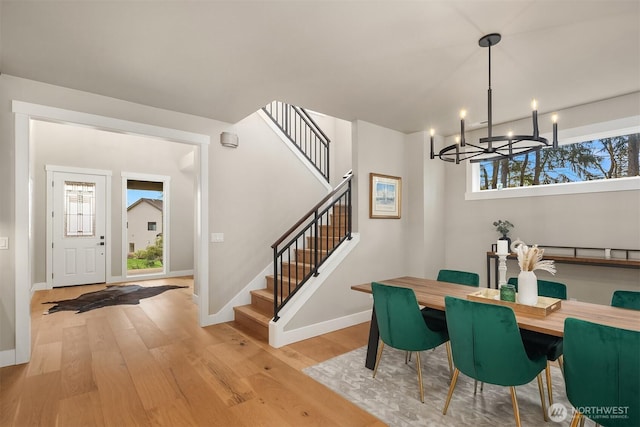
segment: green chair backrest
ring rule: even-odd
[[[632,309],[636,310],[640,310],[640,292],[635,291],[631,291],[615,290],[612,296],[611,306]]]
[[[527,356],[513,310],[509,307],[483,303],[445,296],[445,310],[454,364],[462,373],[479,381],[506,386],[514,386],[529,383],[546,365],[546,356],[542,356],[532,361]]]
[[[603,426],[640,426],[640,332],[607,326],[572,318],[566,318],[564,326],[564,374],[568,399],[575,408],[581,409],[584,415]]]
[[[478,287],[480,282],[479,274],[475,273],[462,271],[442,269],[438,272],[437,280],[452,283],[465,285]]]
[[[538,285],[538,295],[541,296],[566,300],[567,296],[566,285],[562,283],[557,282],[538,279],[537,281]],[[508,279],[508,283],[514,285],[517,293],[518,287],[518,277],[513,277]]]
[[[373,282],[372,287],[374,303],[380,337],[384,343],[394,348],[410,351],[420,351],[434,348],[448,340],[447,331],[432,331],[427,327],[419,308],[415,294],[412,289],[386,285]]]

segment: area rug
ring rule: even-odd
[[[122,286],[114,285],[107,285],[106,289],[83,294],[73,299],[45,302],[42,304],[57,304],[48,310],[45,314],[51,314],[60,311],[76,311],[76,313],[81,313],[103,307],[123,304],[134,305],[139,304],[140,300],[158,295],[168,290],[180,288],[186,288],[187,286],[166,285],[150,287],[145,287],[138,285],[126,285]]]
[[[304,373],[380,419],[391,427],[418,426],[514,426],[515,422],[509,388],[486,384],[474,394],[474,380],[460,373],[447,415],[442,414],[449,386],[449,370],[444,345],[432,351],[421,352],[422,369],[425,394],[425,403],[420,402],[415,358],[405,365],[405,353],[386,346],[375,379],[371,376],[374,372],[365,367],[366,346],[305,369]],[[570,425],[571,407],[566,397],[564,380],[558,367],[552,366],[553,391],[554,403],[563,404],[569,414],[565,420],[544,422],[536,379],[529,384],[516,387],[522,426],[566,426]]]

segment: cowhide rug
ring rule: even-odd
[[[76,311],[76,314],[85,312],[102,307],[124,304],[135,305],[139,304],[140,300],[158,295],[168,290],[180,288],[186,288],[187,286],[166,285],[151,287],[145,287],[137,285],[107,285],[106,289],[83,294],[74,299],[44,302],[43,304],[57,304],[48,310],[45,314],[51,314],[60,311]]]

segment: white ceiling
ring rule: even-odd
[[[468,124],[486,120],[487,51],[476,43],[483,34],[501,32],[503,39],[492,51],[493,121],[497,123],[529,116],[531,98],[537,98],[542,113],[640,90],[640,1],[545,1],[286,1],[76,1],[3,1],[0,5],[0,72],[157,107],[235,123],[275,98],[350,121],[360,119],[404,132],[423,131],[434,125],[440,134],[454,134],[458,125],[458,109],[467,108]]]

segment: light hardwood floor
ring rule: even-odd
[[[140,305],[107,307],[80,314],[65,312],[42,315],[52,305],[43,305],[44,301],[73,298],[83,293],[105,288],[101,285],[63,288],[36,292],[32,302],[32,356],[30,364],[0,368],[0,426],[269,426],[383,426],[382,422],[303,374],[301,369],[365,345],[368,331],[368,323],[345,329],[277,349],[254,339],[232,322],[201,328],[197,325],[197,307],[192,301],[192,281],[189,277],[137,282],[146,286],[165,284],[190,285],[188,289],[176,289],[141,301]]]

